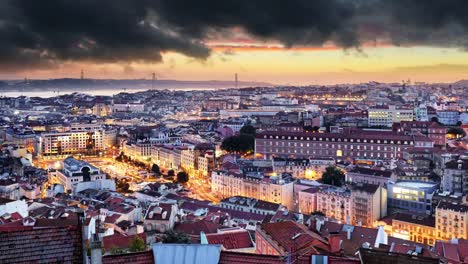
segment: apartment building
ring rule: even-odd
[[[450,161],[445,164],[445,168],[443,169],[442,186],[442,190],[450,193],[467,194],[468,192],[468,156],[461,156],[460,159]]]
[[[125,155],[141,162],[149,162],[151,159],[151,143],[148,141],[140,141],[136,142],[126,142],[123,146],[123,151]]]
[[[462,239],[468,239],[468,205],[464,204],[453,203],[441,201],[436,209],[436,223],[437,239],[447,241],[455,238]]]
[[[446,128],[440,125],[436,122],[420,121],[403,121],[398,124],[394,124],[393,129],[395,131],[404,133],[408,135],[412,135],[413,134],[417,135],[419,133],[424,135],[428,137],[434,141],[434,145],[441,146],[446,146]]]
[[[82,154],[96,154],[104,149],[103,138],[104,131],[101,128],[96,130],[88,131],[53,132],[43,133],[39,136],[38,145],[39,149],[38,154],[45,156],[64,155],[69,155],[81,153]]]
[[[355,159],[368,161],[387,160],[402,158],[404,149],[409,147],[424,148],[431,148],[434,146],[433,141],[424,136],[411,136],[389,131],[378,131],[354,129],[349,129],[339,133],[318,133],[296,132],[270,131],[263,132],[256,135],[255,144],[255,155],[265,159],[269,159],[273,157],[306,158],[311,156],[330,157],[338,160]]]
[[[414,242],[427,244],[434,245],[436,238],[436,231],[435,218],[432,216],[424,215],[420,215],[405,213],[398,213],[393,216],[392,221],[392,236],[402,239],[409,240]]]
[[[368,108],[368,125],[371,127],[377,126],[380,127],[392,127],[393,123],[398,123],[404,121],[413,121],[414,117],[414,109],[411,107],[398,106],[392,105],[386,106],[376,106]]]
[[[335,159],[331,158],[309,157],[311,158],[273,158],[273,171],[276,173],[287,173],[291,174],[294,178],[298,179],[302,179],[313,180],[320,179],[323,173],[327,167],[335,165]]]
[[[289,208],[293,208],[293,192],[294,184],[291,175],[266,176],[260,173],[236,173],[224,171],[213,171],[211,175],[211,186],[213,193],[222,198],[225,198],[233,196],[243,196],[275,203],[281,204]]]
[[[326,216],[330,218],[334,218],[342,223],[350,223],[352,216],[352,205],[351,192],[349,189],[332,186],[328,186],[325,188],[321,189],[320,188],[316,194],[317,198],[317,211],[322,212]]]
[[[346,173],[345,178],[346,182],[354,183],[358,183],[371,184],[382,186],[387,186],[389,182],[393,181],[394,183],[397,179],[397,175],[392,171],[388,170],[380,170],[372,169],[361,167],[354,167]]]
[[[351,224],[360,226],[373,227],[375,226],[377,221],[383,217],[387,216],[387,190],[383,187],[379,185],[363,183],[359,183],[350,185],[351,194],[350,198],[351,212]]]

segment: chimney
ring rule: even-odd
[[[329,235],[328,240],[330,248],[330,252],[335,254],[340,252],[341,250],[341,237],[339,232],[330,232]]]
[[[348,226],[346,232],[347,230],[347,239],[350,240],[351,238],[351,228],[349,227]]]

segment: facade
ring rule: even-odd
[[[351,204],[351,224],[361,226],[370,227],[374,227],[377,221],[383,217],[387,216],[387,190],[383,187],[379,185],[358,183],[350,186],[351,192]]]
[[[273,215],[279,210],[283,207],[279,204],[251,198],[247,197],[239,196],[234,196],[232,197],[226,198],[220,201],[219,205],[223,208],[239,211],[267,215],[265,214]]]
[[[91,131],[78,131],[62,132],[42,133],[39,138],[39,145],[40,149],[39,154],[43,156],[67,155],[78,154],[96,154],[100,151],[104,150],[103,137],[104,131],[101,129]]]
[[[450,126],[451,125],[455,125],[458,123],[459,119],[459,112],[457,111],[453,111],[447,110],[445,111],[437,111],[437,115],[438,121],[444,125]]]
[[[145,141],[143,142],[129,143],[125,143],[123,146],[123,152],[128,156],[135,160],[137,160],[143,162],[148,162],[151,158],[151,145],[149,141]]]
[[[423,215],[419,215],[404,213],[397,213],[392,220],[392,235],[397,238],[408,240],[419,243],[422,243],[430,245],[434,245],[436,238],[436,233],[435,218],[432,216]]]
[[[149,231],[153,231],[164,232],[174,228],[175,220],[178,208],[177,204],[156,203],[151,205],[148,209],[144,221],[145,229]]]
[[[335,160],[332,158],[298,158],[294,159],[286,158],[273,158],[273,169],[274,173],[287,173],[291,174],[294,178],[299,179],[315,180],[321,178],[321,176],[327,167],[335,165]]]
[[[112,111],[115,112],[124,112],[139,113],[144,112],[145,108],[145,105],[140,103],[114,103],[112,106]]]
[[[10,143],[23,146],[30,152],[33,153],[35,152],[35,148],[36,136],[34,130],[27,128],[16,128],[12,127],[14,128],[8,128],[6,131],[5,136],[5,140]]]
[[[448,193],[467,194],[468,192],[468,157],[461,157],[460,159],[447,162],[444,169],[443,168],[442,187],[443,191],[450,192]]]
[[[464,239],[468,239],[468,205],[464,204],[456,204],[448,202],[441,201],[436,209],[436,223],[437,239],[447,241],[455,238]]]
[[[395,183],[390,183],[388,186],[388,206],[395,210],[403,209],[422,214],[431,214],[432,206],[432,197],[438,188],[438,183],[426,182],[400,181]]]
[[[441,146],[446,146],[446,128],[440,125],[436,122],[412,121],[402,121],[401,123],[394,126],[395,131],[404,133],[410,135],[415,134],[413,135],[417,135],[420,133],[428,137],[434,141],[434,145]]]
[[[350,223],[352,216],[351,193],[348,189],[331,186],[327,186],[327,188],[321,189],[316,193],[317,199],[317,211],[322,212],[325,216],[336,219],[342,223]]]
[[[347,172],[345,176],[346,182],[354,183],[358,183],[371,184],[382,186],[387,186],[391,181],[395,182],[397,179],[395,173],[389,170],[383,171],[381,170],[371,169],[360,167],[355,167]]]
[[[71,157],[65,159],[62,163],[61,169],[51,173],[53,183],[59,183],[65,187],[65,191],[72,190],[78,183],[85,182],[93,181],[102,180],[106,179],[106,175],[101,173],[99,169],[86,162],[81,160],[77,160]]]
[[[393,105],[387,106],[380,106],[370,107],[368,110],[368,125],[371,127],[392,127],[393,123],[398,123],[402,121],[413,121],[414,117],[414,109],[409,107],[401,107]]]
[[[283,177],[283,175],[267,177],[267,176],[237,174],[224,171],[213,171],[211,175],[211,187],[213,192],[218,196],[224,198],[235,196],[244,196],[260,200],[281,204],[289,208],[293,208],[293,192],[294,184],[290,176],[288,177]]]
[[[415,136],[403,135],[399,133],[387,131],[349,130],[341,133],[310,133],[302,132],[298,133],[292,132],[269,132],[257,133],[255,141],[255,154],[265,159],[269,159],[273,157],[306,158],[311,156],[330,157],[337,160],[358,159],[374,161],[379,160],[388,160],[402,158],[404,149],[409,147],[424,148],[433,148],[433,141],[423,136]]]

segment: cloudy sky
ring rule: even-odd
[[[240,0],[11,0],[1,0],[0,5],[0,79],[79,77],[82,68],[88,78],[151,78],[152,71],[161,79],[198,80],[230,80],[237,71],[241,80],[264,81],[281,84],[337,83],[375,81],[399,81],[409,79],[413,81],[450,82],[468,77],[468,0]]]

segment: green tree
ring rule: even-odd
[[[189,177],[188,173],[184,172],[185,171],[181,171],[177,173],[177,182],[180,183],[187,183],[189,181]]]
[[[328,166],[325,171],[322,175],[322,182],[325,184],[333,185],[338,187],[342,186],[343,182],[344,182],[345,176],[343,172],[337,168],[333,166]]]
[[[129,247],[129,251],[131,252],[135,252],[142,251],[146,249],[146,245],[143,239],[141,238],[137,235],[135,235],[135,236],[131,241]]]
[[[162,241],[163,243],[176,244],[189,244],[192,242],[191,241],[187,234],[179,232],[177,232],[171,229],[165,232]]]
[[[154,174],[155,176],[159,176],[161,174],[159,166],[157,164],[153,164],[151,168],[151,170]]]
[[[174,177],[175,175],[175,173],[173,169],[172,169],[168,171],[168,176],[170,177]]]
[[[323,212],[319,211],[315,211],[311,213],[311,215],[318,216],[325,216],[325,214]]]
[[[254,151],[255,141],[255,137],[251,135],[248,135],[242,134],[238,136],[232,136],[225,139],[222,143],[221,148],[226,151],[228,152],[235,153],[247,153],[252,152]]]
[[[256,134],[256,129],[251,125],[244,125],[240,130],[240,134],[243,135],[248,135],[255,136]]]

